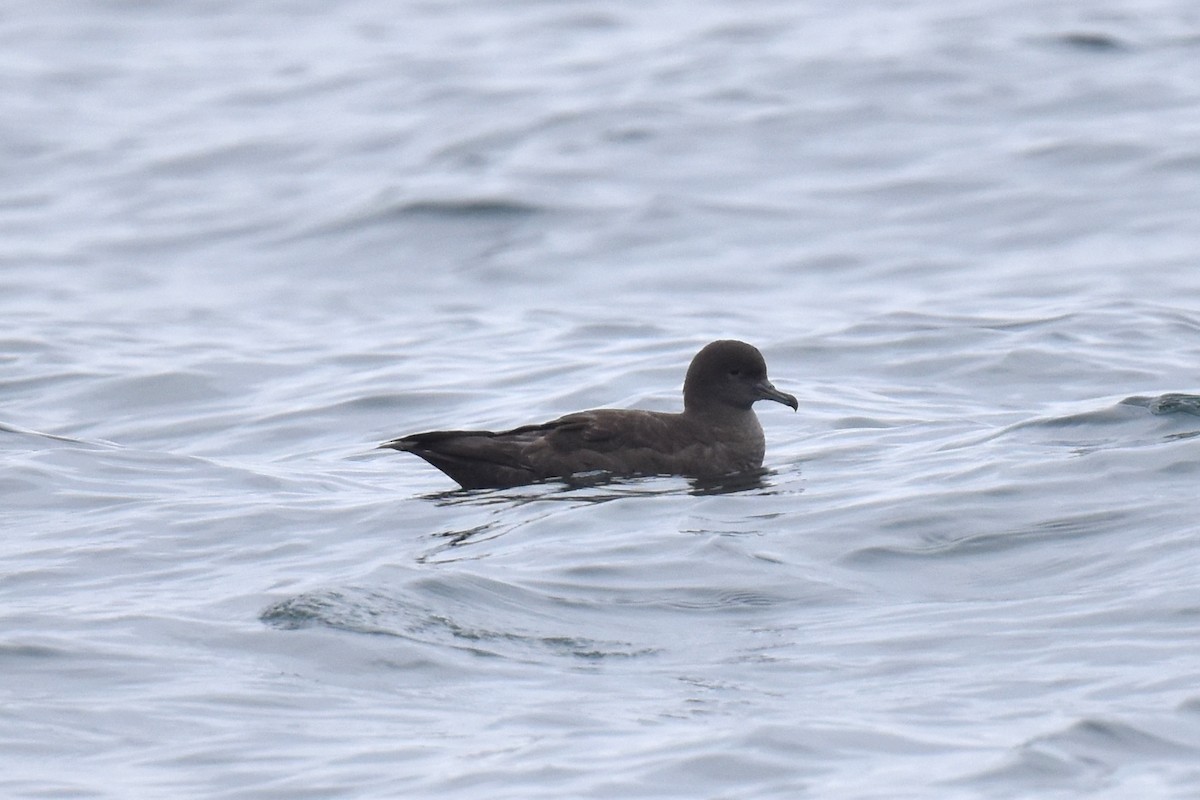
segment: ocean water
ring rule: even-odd
[[[1200,12],[1189,2],[691,2],[138,3],[9,3],[0,15],[0,704],[0,796],[16,798],[1186,798],[1200,786],[1200,598]],[[685,366],[700,345],[719,337],[745,338],[764,351],[775,385],[800,397],[800,413],[763,403],[768,472],[761,481],[708,488],[669,478],[466,492],[414,457],[373,448],[390,437],[436,427],[508,427],[594,406],[676,409]]]

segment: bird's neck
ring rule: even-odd
[[[730,429],[747,428],[761,428],[756,415],[751,407],[742,409],[723,404],[712,404],[686,403],[683,415],[686,419],[703,420],[708,424]]]

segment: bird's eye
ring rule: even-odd
[[[730,369],[729,375],[736,377],[740,377],[743,372],[739,369]]]

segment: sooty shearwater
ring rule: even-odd
[[[660,475],[712,478],[761,468],[765,449],[764,432],[751,406],[758,400],[773,400],[798,410],[798,399],[775,388],[768,379],[764,358],[755,347],[737,340],[718,340],[703,347],[690,363],[683,386],[684,409],[680,414],[637,410],[601,409],[575,412],[546,423],[527,425],[501,432],[449,430],[418,433],[388,441],[379,447],[414,453],[468,489],[512,487],[585,473],[600,473],[618,477]]]

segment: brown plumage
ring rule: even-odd
[[[709,478],[761,468],[765,447],[763,432],[751,405],[762,398],[798,408],[796,397],[777,390],[768,380],[764,358],[756,348],[738,340],[719,340],[704,347],[690,363],[684,386],[684,409],[681,413],[604,409],[576,412],[546,423],[523,426],[506,431],[436,431],[407,435],[379,446],[416,454],[468,489],[510,487],[597,471],[614,476],[669,475]]]

